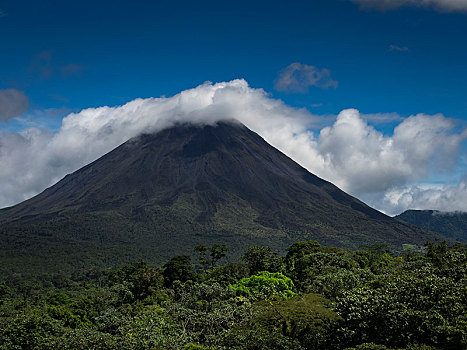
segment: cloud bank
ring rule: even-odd
[[[465,212],[467,200],[467,175],[459,183],[435,186],[415,186],[404,188],[400,188],[389,191],[385,195],[381,205],[383,209],[397,213],[404,211],[408,208],[415,209],[431,209],[438,210],[442,212]]]
[[[467,12],[467,0],[350,0],[353,2],[359,4],[361,9],[374,9],[380,11],[394,10],[395,9],[406,6],[416,7],[431,8],[441,12]]]
[[[283,69],[279,74],[275,82],[274,87],[276,91],[298,92],[302,93],[307,92],[309,87],[313,86],[324,89],[331,88],[329,87],[337,88],[338,82],[332,79],[329,69],[320,69],[314,66],[304,64],[295,62]]]
[[[29,108],[29,104],[28,99],[23,92],[15,89],[8,89],[4,90],[0,90],[0,122],[4,122],[8,120],[19,116],[25,112]]]
[[[130,138],[143,133],[155,132],[179,123],[214,124],[219,120],[236,119],[261,135],[265,140],[285,153],[315,174],[332,182],[354,195],[370,198],[373,205],[390,213],[404,206],[403,201],[388,200],[388,193],[406,188],[408,184],[425,179],[430,172],[437,169],[450,169],[456,165],[460,144],[467,136],[467,131],[455,134],[453,122],[441,115],[416,115],[402,121],[395,129],[393,135],[387,137],[367,123],[357,110],[349,109],[341,112],[333,124],[317,132],[310,131],[321,119],[304,109],[293,108],[271,97],[261,89],[250,88],[244,79],[215,84],[207,83],[167,98],[136,99],[122,106],[83,109],[64,118],[60,129],[56,134],[35,127],[16,133],[0,132],[0,183],[0,207],[14,204],[35,194],[59,180],[65,175],[91,162]],[[457,210],[467,210],[467,201],[458,201],[464,205]],[[458,195],[459,191],[453,191],[453,195]]]
[[[324,170],[327,178],[331,178],[341,186],[352,193],[359,194],[380,192],[413,181],[426,178],[430,169],[450,169],[457,163],[457,154],[460,144],[467,136],[467,131],[460,134],[453,134],[449,131],[454,127],[453,122],[440,115],[429,116],[421,114],[409,117],[403,121],[395,128],[392,136],[386,137],[364,121],[357,110],[349,109],[341,112],[333,126],[323,128],[320,132],[318,140],[318,151],[324,162]],[[346,174],[341,176],[337,174]]]

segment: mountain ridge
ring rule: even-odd
[[[432,231],[457,240],[467,241],[467,212],[444,212],[436,210],[408,210],[394,217],[398,219],[407,222],[423,229]]]

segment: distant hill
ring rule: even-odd
[[[408,210],[395,217],[396,218],[412,224],[424,229],[433,231],[455,239],[467,241],[467,212],[442,212],[434,210]]]
[[[0,265],[9,272],[33,270],[38,271],[74,270],[89,266],[116,265],[140,259],[159,264],[175,254],[191,252],[196,244],[226,243],[237,257],[250,244],[266,245],[282,249],[299,240],[316,240],[323,244],[354,248],[363,244],[386,243],[394,249],[400,249],[403,243],[420,244],[435,236],[422,230],[382,214],[342,191],[332,184],[312,174],[266,142],[261,137],[242,125],[232,122],[223,122],[216,125],[181,125],[149,135],[142,135],[127,142],[92,163],[69,175],[37,196],[15,206],[0,211]]]

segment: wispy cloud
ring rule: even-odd
[[[307,92],[309,87],[312,86],[324,89],[331,88],[337,88],[338,82],[332,79],[330,71],[326,68],[320,69],[314,66],[304,64],[295,62],[280,71],[278,77],[275,82],[274,87],[277,91],[297,92],[302,93]]]
[[[0,122],[4,122],[10,119],[18,117],[22,114],[28,109],[29,105],[28,99],[23,92],[15,89],[8,89],[4,90],[0,90]]]
[[[467,0],[349,0],[360,5],[360,8],[366,10],[373,10],[384,11],[393,10],[402,7],[412,7],[431,8],[441,12],[467,12]]]
[[[70,99],[63,96],[59,94],[49,94],[49,97],[57,101],[64,103],[69,103],[70,101]]]
[[[85,66],[78,64],[74,63],[63,65],[58,65],[54,64],[53,59],[53,55],[51,51],[43,51],[35,55],[34,55],[29,66],[29,73],[33,74],[37,74],[41,79],[48,79],[55,75],[55,74],[59,73],[62,78],[65,79],[75,76],[79,76],[86,68]]]
[[[2,17],[6,17],[6,13],[1,9],[0,10],[0,19]]]
[[[80,75],[86,68],[85,66],[77,64],[67,64],[67,65],[60,67],[59,68],[62,78],[67,78]]]
[[[393,51],[406,52],[410,51],[408,47],[404,46],[393,45],[391,44],[388,49],[389,51]]]
[[[29,67],[28,71],[32,74],[38,74],[41,79],[47,79],[51,77],[54,71],[54,67],[52,65],[52,53],[49,51],[42,51],[32,57]]]
[[[399,122],[403,121],[404,118],[397,113],[372,113],[368,114],[361,114],[361,118],[372,123],[373,124],[382,124],[395,122],[399,121]]]
[[[40,129],[47,125],[46,129],[53,130],[59,130],[61,123],[62,119],[67,115],[71,113],[77,111],[66,107],[59,108],[51,108],[39,110],[35,109],[29,110],[16,119],[18,126],[22,126],[22,129],[28,129],[33,128]]]

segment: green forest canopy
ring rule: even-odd
[[[0,349],[280,349],[463,349],[467,347],[467,247],[463,245],[448,246],[445,242],[428,242],[422,251],[409,248],[403,255],[394,256],[382,245],[363,247],[357,251],[321,246],[316,241],[294,243],[283,257],[267,247],[252,246],[245,251],[241,261],[226,263],[227,246],[218,245],[197,247],[198,261],[194,264],[188,256],[176,256],[160,267],[137,262],[112,271],[89,270],[75,276],[43,276],[28,280],[11,278],[0,282]]]

